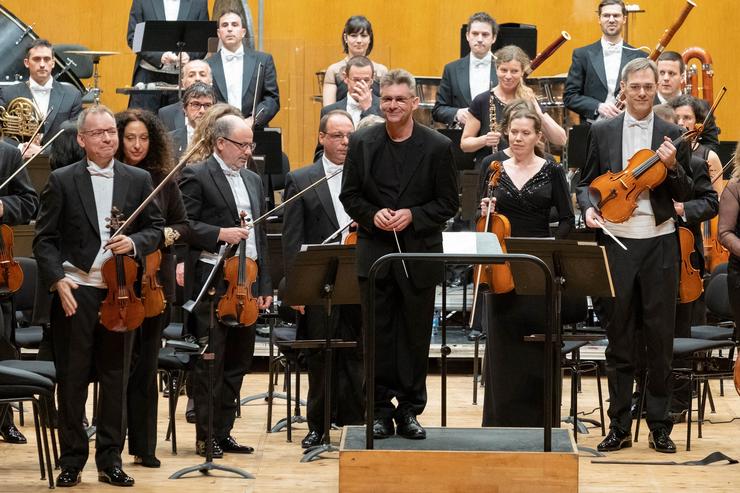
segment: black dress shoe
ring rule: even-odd
[[[2,436],[5,442],[13,444],[23,444],[27,443],[26,437],[18,430],[14,424],[9,425],[5,426],[0,429],[0,436]]]
[[[615,429],[610,429],[610,431],[602,442],[598,444],[597,449],[600,452],[604,452],[617,451],[623,448],[628,448],[632,446],[632,437],[630,432],[625,433]]]
[[[375,418],[373,424],[373,435],[375,439],[382,439],[387,438],[394,435],[395,431],[393,421],[391,418]]]
[[[119,466],[114,466],[98,471],[98,481],[108,483],[114,486],[128,487],[133,486],[135,482],[134,478],[128,476]]]
[[[56,487],[72,487],[78,485],[81,481],[81,471],[73,468],[64,468],[58,476],[56,480]]]
[[[301,446],[305,449],[320,445],[322,441],[322,435],[318,432],[312,429],[303,439],[301,442]]]
[[[670,436],[668,431],[663,427],[649,433],[648,442],[650,448],[654,449],[658,452],[665,453],[676,453],[676,447]]]
[[[155,455],[145,455],[141,456],[134,456],[134,464],[149,468],[158,468],[162,465],[160,461]]]
[[[419,423],[414,415],[410,414],[406,414],[396,419],[396,431],[398,435],[408,439],[426,439],[426,431]]]
[[[212,458],[223,458],[223,450],[217,441],[215,439],[211,442],[213,443],[213,447]],[[206,457],[206,441],[196,441],[196,453],[202,457]]]
[[[219,444],[223,452],[242,454],[250,454],[254,452],[254,448],[250,446],[245,445],[241,445],[231,436],[230,436],[219,441]]]

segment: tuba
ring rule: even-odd
[[[9,102],[6,109],[0,105],[0,136],[13,138],[21,142],[25,142],[33,136],[43,119],[43,117],[34,102],[28,98],[18,97]]]
[[[700,47],[690,47],[682,52],[682,58],[686,66],[686,93],[690,93],[694,97],[703,99],[711,104],[713,100],[713,79],[714,73],[712,67],[712,58],[710,54]],[[693,59],[698,59],[701,63],[702,84],[698,85],[698,70],[695,64],[689,65],[689,61]]]

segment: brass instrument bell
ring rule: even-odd
[[[0,105],[0,136],[13,138],[21,142],[26,142],[31,138],[43,120],[43,116],[33,101],[27,98],[21,97],[17,97],[9,102],[6,109]]]

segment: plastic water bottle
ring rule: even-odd
[[[432,335],[435,336],[437,335],[439,331],[440,319],[440,312],[439,310],[435,310],[432,325]]]

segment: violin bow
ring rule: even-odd
[[[61,128],[55,135],[34,154],[19,166],[19,168],[14,172],[0,185],[0,189],[2,189],[7,185],[23,170],[27,167],[28,164],[32,161],[53,143],[54,140],[66,130]],[[22,158],[25,153],[25,151],[21,156]],[[26,150],[30,147],[26,146]]]
[[[352,225],[354,221],[352,220],[351,219],[348,223],[342,226],[323,241],[322,241],[321,245],[327,244],[330,241],[338,235],[342,233]]]

